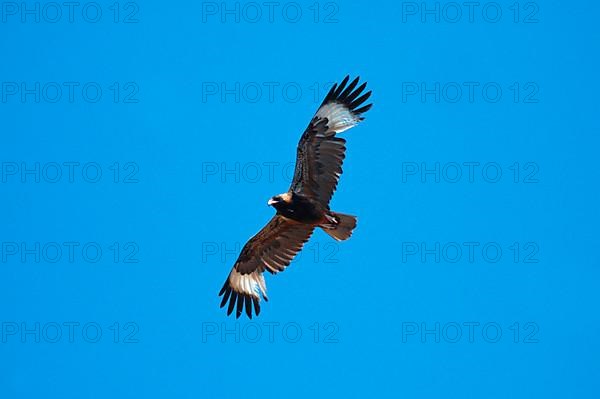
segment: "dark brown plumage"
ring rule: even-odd
[[[371,95],[370,91],[363,94],[366,83],[357,87],[359,81],[358,77],[348,84],[349,76],[346,76],[339,85],[335,84],[328,93],[299,141],[294,177],[288,192],[273,197],[268,201],[278,212],[263,229],[248,241],[242,250],[219,294],[222,298],[221,308],[228,304],[227,315],[231,314],[235,308],[237,318],[245,311],[249,318],[260,313],[260,294],[267,300],[264,270],[274,274],[284,270],[309,239],[315,228],[319,227],[336,240],[340,241],[349,238],[356,225],[356,220],[354,216],[333,212],[329,209],[329,203],[336,188],[342,171],[342,166],[345,155],[345,140],[336,135],[355,126],[364,119],[362,115],[370,109],[372,104],[363,105]]]

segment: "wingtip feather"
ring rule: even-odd
[[[372,94],[372,90],[362,94],[367,86],[367,82],[363,82],[360,86],[356,87],[361,79],[359,75],[348,84],[351,75],[346,75],[340,83],[335,83],[329,91],[317,113],[318,116],[329,120],[331,130],[339,133],[355,125],[364,119],[363,114],[370,110],[372,103],[361,107]],[[335,104],[342,104],[345,108],[345,112],[335,108]]]

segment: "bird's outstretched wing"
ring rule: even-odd
[[[347,75],[339,85],[334,84],[300,139],[298,146],[294,177],[290,189],[295,192],[313,197],[323,205],[327,207],[336,188],[339,178],[342,173],[342,166],[345,156],[346,140],[335,135],[355,126],[364,119],[362,115],[370,109],[372,104],[362,105],[371,96],[371,90],[361,95],[366,86],[366,82],[358,87],[359,76],[348,85],[349,77]]]
[[[296,222],[276,214],[265,227],[247,242],[232,269],[219,294],[223,296],[221,308],[228,302],[227,314],[230,315],[235,307],[237,319],[245,308],[248,318],[252,318],[252,306],[257,316],[260,312],[260,292],[266,301],[267,300],[265,280],[263,274],[265,270],[274,274],[284,270],[308,240],[314,230],[313,226]]]

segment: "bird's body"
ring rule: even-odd
[[[325,220],[325,215],[329,209],[318,202],[304,195],[291,192],[287,192],[271,199],[268,204],[271,205],[277,210],[277,214],[292,220],[302,223],[317,225]],[[281,197],[281,201],[277,199]]]
[[[289,220],[314,227],[319,227],[336,239],[341,241],[350,237],[339,238],[334,234],[341,233],[336,231],[341,221],[341,217],[347,216],[354,219],[356,217],[340,214],[330,211],[329,207],[324,205],[305,195],[292,192],[287,192],[271,198],[268,203],[277,210],[277,214]],[[350,230],[355,227],[355,223],[353,223]]]
[[[263,272],[267,271],[273,274],[284,270],[310,237],[315,228],[320,228],[336,240],[340,241],[348,239],[356,225],[356,217],[331,211],[329,205],[342,171],[342,164],[345,157],[346,141],[336,135],[353,127],[363,120],[362,114],[369,110],[372,104],[359,107],[369,98],[371,91],[361,95],[366,83],[356,88],[359,78],[354,79],[348,86],[348,76],[338,85],[332,87],[302,136],[298,145],[295,171],[293,180],[289,190],[270,199],[267,203],[276,209],[276,214],[266,226],[246,243],[219,294],[223,296],[221,307],[229,303],[227,313],[231,314],[236,307],[236,317],[240,317],[244,308],[249,318],[252,318],[252,308],[258,316],[260,309],[260,293],[267,300],[265,283]]]

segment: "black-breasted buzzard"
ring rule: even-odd
[[[331,211],[328,206],[342,172],[342,166],[345,155],[345,139],[336,135],[355,126],[364,119],[362,115],[370,109],[372,104],[363,105],[371,95],[370,91],[362,95],[367,83],[358,86],[358,77],[348,84],[350,78],[346,76],[340,84],[333,85],[300,139],[297,149],[297,156],[294,177],[289,190],[285,193],[273,197],[267,202],[277,210],[276,214],[263,229],[248,241],[242,250],[219,294],[223,296],[221,308],[228,303],[227,315],[236,310],[236,318],[244,311],[252,319],[252,308],[257,316],[260,312],[260,294],[267,300],[265,279],[263,273],[267,271],[273,274],[284,270],[309,239],[315,228],[319,227],[336,240],[340,241],[349,238],[356,225],[356,217]]]

